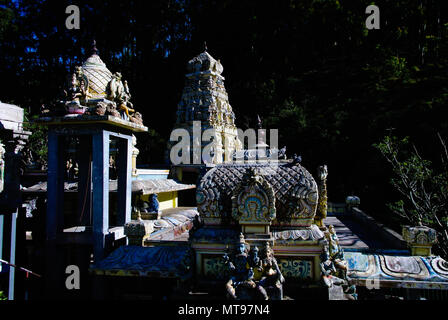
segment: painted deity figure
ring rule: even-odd
[[[344,259],[343,255],[343,250],[340,246],[338,238],[333,225],[329,225],[328,230],[325,234],[329,245],[329,254],[331,259],[334,263],[337,270],[340,275],[345,279],[347,271],[348,268],[347,263]]]
[[[231,277],[226,284],[226,289],[229,297],[233,299],[246,300],[250,299],[281,300],[283,296],[282,284],[285,282],[268,242],[265,243],[264,248],[260,257],[258,247],[254,247],[248,250],[248,245],[244,241],[244,237],[241,233],[240,241],[237,245],[237,250],[232,260],[227,254],[224,256],[225,262],[228,266],[231,273]]]
[[[321,261],[320,266],[323,284],[329,288],[335,285],[337,286],[341,286],[346,297],[351,300],[356,300],[357,298],[356,289],[355,285],[349,285],[347,277],[347,266],[345,261],[341,258],[337,258],[331,257],[330,252],[329,246],[325,244],[323,251],[321,255]]]
[[[237,243],[236,252],[231,260],[227,253],[226,253],[223,258],[230,271],[230,278],[226,284],[226,288],[228,295],[231,299],[250,299],[250,294],[246,291],[257,288],[253,279],[254,273],[252,268],[249,263],[249,250],[248,244],[244,241],[244,237],[241,233],[239,243]]]
[[[327,287],[331,287],[334,285],[340,285],[347,284],[346,280],[340,278],[336,276],[337,272],[336,266],[330,256],[329,250],[329,246],[325,246],[321,255],[321,261],[320,266],[322,277],[323,282]]]
[[[131,97],[127,83],[127,81],[122,82],[122,76],[120,72],[117,72],[112,75],[112,79],[110,81],[107,86],[107,90],[108,98],[109,99],[116,102],[118,106],[118,109],[121,113],[123,119],[129,120],[131,116],[130,113],[136,112],[134,111],[132,103],[129,101]]]
[[[315,220],[316,225],[318,225],[321,229],[325,227],[323,221],[327,216],[328,205],[327,202],[327,184],[326,182],[328,174],[328,170],[326,164],[318,167],[317,173],[318,175],[318,191],[319,195],[318,206],[316,215]]]
[[[262,293],[265,300],[271,299],[272,300],[283,300],[283,284],[285,281],[277,262],[272,249],[269,244],[269,242],[265,242],[263,250],[263,253],[260,265],[262,267],[255,268],[255,278],[258,291]]]

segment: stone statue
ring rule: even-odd
[[[342,291],[347,299],[352,300],[357,300],[356,286],[348,284],[347,271],[347,263],[343,257],[343,252],[339,245],[333,226],[329,226],[332,231],[326,233],[327,241],[330,237],[329,245],[325,245],[322,253],[320,266],[323,284],[329,288],[333,286],[342,286]],[[338,248],[337,252],[334,248]],[[333,250],[333,255],[330,254]]]
[[[80,66],[75,67],[75,72],[71,76],[69,83],[67,87],[64,91],[65,96],[67,100],[66,104],[75,102],[80,104],[84,104],[89,97],[88,90],[88,81],[87,77],[83,75],[81,68]]]
[[[159,203],[157,194],[151,194],[149,197],[149,207],[147,212],[159,212]]]
[[[333,261],[330,256],[328,246],[325,246],[321,255],[321,261],[320,266],[322,277],[322,278],[324,285],[330,288],[334,285],[347,285],[347,281],[344,279],[340,278],[336,276],[337,272],[337,270]]]
[[[107,98],[112,101],[114,101],[118,104],[118,109],[121,113],[122,117],[126,120],[130,120],[130,113],[134,113],[135,111],[131,102],[129,101],[130,99],[129,89],[126,80],[124,85],[122,81],[122,76],[120,72],[117,72],[112,75],[112,79],[110,81],[107,86]]]
[[[120,117],[120,113],[118,111],[114,102],[112,102],[107,104],[107,108],[106,110],[108,114],[118,118]]]
[[[134,115],[130,116],[130,121],[139,125],[143,125],[143,121],[142,116],[140,112],[135,112]]]
[[[275,259],[273,251],[268,242],[266,241],[264,245],[263,254],[263,258],[261,262],[261,270],[258,268],[259,271],[261,271],[261,278],[259,281],[257,276],[255,276],[256,284],[259,291],[263,293],[265,300],[269,299],[272,300],[283,300],[283,284],[285,280],[278,266],[277,260]]]
[[[333,225],[329,225],[328,230],[325,235],[329,244],[328,250],[330,257],[334,264],[337,271],[338,275],[345,279],[346,277],[348,267],[347,263],[344,259],[343,249],[340,247],[339,240],[336,233]]]
[[[244,236],[240,233],[240,239],[236,249],[236,253],[231,259],[226,252],[224,256],[225,264],[228,265],[231,276],[226,285],[226,289],[229,297],[233,299],[244,300],[281,300],[283,296],[282,284],[285,282],[268,242],[265,243],[264,248],[260,258],[258,247],[255,246],[249,250],[248,245],[244,240]]]
[[[237,244],[235,253],[232,259],[228,256],[227,252],[224,256],[224,263],[227,265],[230,272],[230,278],[226,284],[226,288],[228,295],[231,299],[241,299],[245,300],[251,298],[250,291],[256,288],[256,284],[253,280],[254,273],[252,268],[249,263],[248,244],[245,242],[243,234],[240,234],[239,242]]]
[[[327,216],[328,205],[327,202],[327,188],[326,181],[328,173],[327,165],[323,165],[318,167],[318,180],[317,178],[319,198],[317,210],[315,218],[315,223],[322,229],[326,228],[323,221]]]
[[[279,150],[278,153],[278,159],[287,159],[286,150],[286,146],[285,146]]]

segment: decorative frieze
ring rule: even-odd
[[[422,226],[414,226],[416,227],[408,226],[404,226],[402,231],[403,239],[407,242],[410,249],[412,255],[431,256],[431,249],[433,245],[436,241],[436,231],[428,227]]]

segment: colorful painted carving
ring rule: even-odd
[[[272,226],[299,227],[308,227],[312,225],[316,214],[318,193],[317,192],[317,184],[307,170],[297,163],[279,162],[275,164],[269,163],[241,164],[219,164],[206,173],[197,188],[197,206],[202,219],[206,225],[219,225],[223,222],[231,223],[232,199],[235,190],[241,186],[246,170],[253,167],[263,179],[269,183],[275,196],[275,218],[272,222]]]
[[[96,47],[96,43],[94,41],[91,56],[80,66],[76,66],[74,72],[70,77],[66,88],[64,91],[64,100],[59,102],[65,107],[62,115],[74,117],[80,115],[101,116],[108,115],[132,122],[143,127],[143,122],[141,113],[136,112],[133,105],[130,101],[131,97],[127,81],[122,79],[121,73],[117,72],[113,74],[108,70],[105,64],[99,56]],[[45,116],[49,116],[51,113],[45,107],[43,111]],[[53,110],[54,115],[61,115],[61,110]]]
[[[344,257],[348,264],[348,277],[351,283],[358,285],[365,285],[369,283],[376,283],[378,287],[412,288],[425,289],[448,289],[448,263],[442,258],[435,256],[424,257],[414,256],[399,256],[380,254],[369,254],[358,252],[345,252]]]
[[[335,258],[330,255],[330,251],[327,245],[324,248],[320,258],[321,260],[320,266],[323,284],[329,288],[336,286],[340,286],[347,299],[353,300],[357,299],[356,289],[355,285],[349,283],[347,276],[347,264],[343,258]]]
[[[411,250],[411,254],[414,255],[431,256],[431,251],[432,245],[437,241],[437,235],[435,230],[428,227],[422,226],[417,226],[413,227],[409,226],[404,226],[402,232],[403,238],[408,244]]]
[[[270,224],[272,220],[276,217],[275,196],[272,188],[268,181],[253,168],[248,168],[244,175],[241,183],[234,191],[232,198],[232,217],[237,220],[241,224]]]
[[[181,100],[178,105],[177,114],[177,118],[175,128],[185,128],[189,133],[192,140],[193,138],[193,121],[201,121],[201,130],[214,129],[212,139],[214,154],[211,162],[216,164],[225,161],[231,160],[231,156],[235,150],[242,150],[242,143],[238,138],[237,129],[235,125],[235,115],[229,102],[228,95],[224,86],[224,78],[221,74],[223,70],[223,67],[219,60],[215,60],[208,52],[205,51],[188,62],[185,84],[182,94]],[[201,153],[204,146],[203,144],[201,147]],[[174,145],[170,144],[169,149]]]
[[[236,251],[231,257],[226,253],[223,258],[225,263],[229,269],[230,276],[226,284],[226,288],[229,298],[233,299],[244,300],[261,299],[266,300],[270,299],[275,300],[281,300],[283,297],[283,283],[285,281],[275,258],[272,250],[267,241],[265,243],[261,254],[259,257],[259,249],[255,246],[251,248],[245,241],[243,234],[240,234],[240,239],[236,246]]]
[[[326,164],[318,167],[317,173],[318,179],[318,184],[319,196],[317,212],[315,218],[315,222],[319,227],[324,228],[324,224],[323,220],[327,217],[327,212],[328,208],[327,201],[327,188],[326,181],[328,174],[328,170]]]

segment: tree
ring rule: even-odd
[[[408,136],[400,140],[396,137],[386,136],[381,143],[374,145],[392,166],[395,177],[390,180],[394,187],[401,195],[401,199],[393,204],[389,204],[390,209],[408,223],[415,225],[423,225],[436,229],[438,242],[436,245],[436,251],[446,259],[448,256],[448,216],[447,212],[448,206],[448,152],[446,144],[439,133],[438,135],[442,148],[440,155],[441,162],[438,165],[428,160],[423,159],[414,144],[411,149]]]

